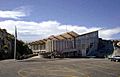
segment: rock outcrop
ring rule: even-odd
[[[113,40],[114,51],[113,52],[113,56],[118,56],[119,55],[120,57],[120,40]]]

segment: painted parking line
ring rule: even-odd
[[[115,74],[111,72],[108,72],[108,71],[103,71],[105,69],[109,70],[110,68],[108,69],[101,66],[100,65],[90,64],[90,63],[89,64],[86,64],[86,63],[82,63],[83,65],[86,65],[84,67],[86,68],[82,68],[86,70],[88,69],[88,66],[89,68],[95,68],[95,67],[99,67],[99,69],[90,69],[91,70],[97,71],[103,73],[103,74],[111,75],[111,76],[114,76],[117,77],[118,75]],[[75,64],[72,64],[76,66]],[[79,66],[78,67],[79,67]],[[86,67],[85,67],[86,66]]]
[[[76,71],[78,70],[72,69],[65,67],[67,69],[71,71],[72,71],[76,72],[86,77],[91,77],[86,74],[81,72]]]
[[[58,68],[58,70],[55,70],[55,69],[51,69],[52,67],[50,67],[50,69],[46,67],[46,68],[44,68],[42,69],[42,73],[41,73],[41,69],[38,69],[38,68],[25,68],[18,71],[18,75],[22,77],[28,77],[29,75],[36,74],[36,75],[46,75],[46,73],[47,73],[47,75],[52,75],[52,76],[62,76],[62,77],[79,77],[78,74],[81,75],[81,77],[90,77],[85,74],[81,72],[79,72],[73,69],[71,69],[67,67],[64,67],[62,66],[62,69],[60,69]],[[43,71],[45,71],[44,73]],[[45,73],[45,72],[47,72]],[[57,68],[57,67],[56,67]]]
[[[85,65],[90,65],[98,67],[109,70],[110,70],[112,69],[108,67],[110,66],[105,66],[97,64],[93,62]],[[120,69],[111,68],[113,69],[111,70],[120,71]]]
[[[19,76],[22,77],[27,77],[28,76],[28,72],[27,71],[19,70],[18,73]]]

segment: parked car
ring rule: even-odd
[[[108,59],[111,59],[109,60],[116,62],[120,62],[120,56],[114,56]]]

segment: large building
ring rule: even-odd
[[[29,45],[33,52],[34,53],[54,52],[63,53],[66,55],[64,56],[85,56],[89,55],[93,52],[96,52],[97,51],[99,38],[98,37],[98,31],[95,31],[80,35],[72,31],[70,32],[66,32],[66,33],[55,36],[53,35],[45,39],[40,40],[29,43]]]

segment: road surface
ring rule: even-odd
[[[32,58],[34,59],[29,59],[18,61],[10,60],[6,60],[0,61],[0,77],[120,77],[120,62],[112,62],[106,59],[68,59],[70,58],[64,59],[50,59],[36,58]]]

